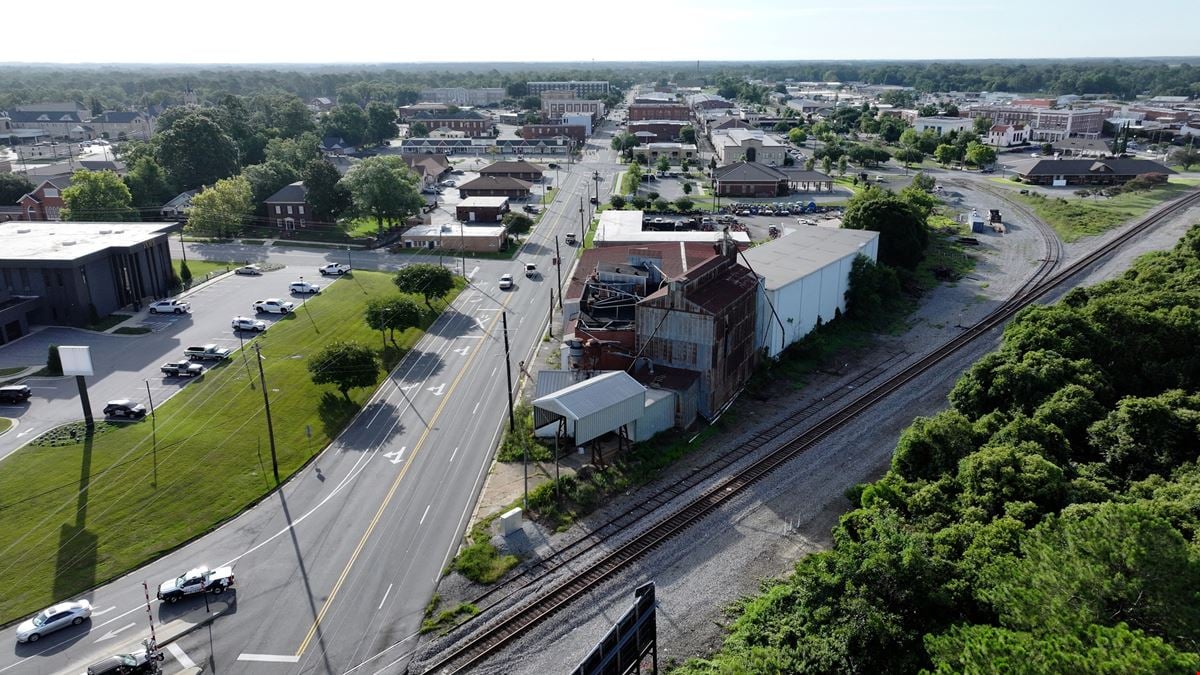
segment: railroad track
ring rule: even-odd
[[[1166,205],[1072,264],[1053,272],[1058,260],[1048,255],[1027,282],[1009,299],[977,323],[882,382],[864,391],[856,398],[790,439],[779,448],[750,463],[734,474],[714,485],[672,514],[667,516],[589,565],[556,584],[545,594],[469,638],[460,646],[441,656],[426,668],[425,672],[460,672],[482,661],[520,634],[558,611],[614,574],[688,528],[743,491],[842,427],[878,402],[934,367],[970,343],[1000,326],[1022,309],[1113,252],[1130,240],[1183,209],[1200,204],[1200,192],[1193,192]]]

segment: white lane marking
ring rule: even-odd
[[[449,462],[453,462],[454,459],[459,448],[457,445],[456,447],[452,453],[451,458],[450,456]]]
[[[382,608],[394,584],[389,584],[387,589],[377,608],[377,611]]]
[[[533,305],[537,300],[538,299],[535,295],[534,297],[532,297],[529,303],[529,304]]]
[[[400,390],[406,392],[406,393],[410,391],[421,383],[414,383],[408,385],[399,387]]]
[[[493,371],[491,373],[490,377],[493,378],[495,377],[498,367],[494,367]]]
[[[481,404],[481,401],[477,401],[477,402],[473,409],[472,414],[472,415],[476,414]]]
[[[406,446],[402,446],[400,450],[383,454],[384,458],[389,458],[393,465],[400,463],[402,460],[403,453],[406,451]]]
[[[472,278],[475,274],[477,274],[480,268],[476,265],[467,276],[468,279]]]
[[[113,638],[118,634],[137,625],[136,622],[131,622],[122,627],[114,629],[94,641],[97,643]]]
[[[426,390],[432,392],[436,396],[441,396],[444,394],[445,384],[446,383],[442,383],[435,387],[427,387]]]
[[[459,355],[463,356],[467,356],[469,352],[470,346],[464,346],[464,347],[457,349],[452,350]]]
[[[431,504],[426,506],[426,508],[419,522],[419,525],[422,524],[427,516],[431,506]]]
[[[237,661],[264,662],[289,663],[296,663],[300,660],[300,655],[282,655],[243,653],[237,657]]]
[[[196,666],[195,662],[179,647],[177,643],[169,643],[166,648],[174,657],[179,664],[185,668],[192,668]]]
[[[96,617],[101,616],[110,612],[116,609],[116,606],[112,606],[100,611],[93,611],[91,615],[93,618]]]

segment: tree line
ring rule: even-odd
[[[832,549],[802,558],[789,577],[764,583],[761,593],[739,601],[724,647],[709,658],[691,660],[676,672],[691,674],[727,672],[1034,672],[1164,673],[1193,671],[1200,660],[1199,547],[1200,351],[1200,226],[1194,226],[1172,250],[1143,255],[1121,278],[1073,290],[1055,305],[1028,307],[1006,327],[1000,348],[977,362],[952,387],[949,410],[915,421],[900,436],[888,472],[879,480],[847,491],[854,507],[834,528]]]

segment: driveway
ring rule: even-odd
[[[256,277],[227,275],[186,295],[193,308],[190,315],[150,315],[143,311],[134,317],[152,332],[133,336],[104,334],[64,327],[48,327],[0,348],[0,367],[44,365],[50,344],[90,346],[95,375],[86,379],[91,408],[98,418],[106,400],[129,398],[148,404],[148,395],[157,406],[177,392],[189,379],[163,376],[159,369],[161,363],[181,359],[184,347],[212,343],[235,349],[242,343],[230,328],[230,320],[237,315],[253,316],[252,302],[257,299],[281,297],[300,305],[306,298],[287,294],[288,284],[301,276],[326,286],[333,279],[320,279],[316,269],[284,268]],[[55,426],[83,418],[75,377],[30,377],[23,381],[33,389],[33,397],[23,405],[0,405],[0,415],[17,420],[17,427],[0,437],[0,459],[41,433]],[[264,315],[263,319],[270,323],[275,315]]]

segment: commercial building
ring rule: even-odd
[[[140,112],[109,111],[90,119],[86,125],[90,128],[94,137],[108,139],[123,140],[130,139],[149,140],[155,129],[155,118]]]
[[[680,140],[682,127],[689,126],[688,122],[680,120],[644,120],[628,123],[626,128],[627,132],[634,135],[641,143],[660,142],[671,142]]]
[[[593,133],[593,125],[594,121],[593,116],[589,113],[566,113],[556,120],[558,123],[570,126],[582,126],[584,129],[584,135],[590,137]]]
[[[716,194],[723,197],[758,197],[762,198],[782,196],[789,193],[789,180],[787,174],[775,167],[755,162],[743,162],[718,167],[713,172],[713,178],[715,182]]]
[[[967,113],[971,119],[982,117],[989,119],[995,124],[1024,124],[1029,128],[1032,141],[1056,141],[1071,137],[1092,138],[1099,138],[1106,115],[1102,108],[1046,108],[1030,106],[1002,105],[978,105],[970,108]]]
[[[596,247],[641,245],[670,242],[676,245],[703,244],[713,245],[725,238],[720,231],[666,230],[644,230],[645,216],[643,211],[610,209],[601,212],[594,237],[594,243]],[[748,246],[750,242],[749,235],[745,232],[729,232],[729,237],[739,246]]]
[[[529,197],[531,192],[531,184],[525,181],[505,176],[482,176],[462,184],[458,186],[460,198],[465,199],[472,197],[502,196],[512,199],[525,199]]]
[[[463,200],[455,206],[456,212],[456,218],[460,221],[471,223],[494,223],[501,222],[504,214],[510,211],[508,197],[470,197]]]
[[[645,158],[648,164],[652,165],[661,157],[665,156],[674,164],[678,164],[683,160],[693,161],[698,158],[697,145],[673,142],[653,142],[637,146],[631,149],[635,158]]]
[[[602,119],[605,115],[606,109],[603,101],[591,99],[549,98],[543,98],[541,104],[541,110],[547,119],[558,120],[569,114],[585,114],[591,116],[594,122]]]
[[[722,97],[713,94],[699,93],[686,96],[685,100],[687,104],[691,109],[696,111],[735,107],[733,103]]]
[[[400,246],[404,248],[420,248],[475,252],[498,252],[503,248],[507,237],[507,228],[501,225],[472,225],[461,223],[450,223],[446,224],[423,224],[414,226],[408,229],[401,235]]]
[[[506,99],[506,90],[502,87],[476,88],[450,87],[424,89],[419,93],[419,97],[422,102],[434,102],[459,106],[485,106],[497,104]]]
[[[569,138],[557,137],[546,139],[520,139],[467,138],[459,139],[409,138],[401,141],[401,154],[429,154],[479,156],[497,153],[508,156],[537,155],[566,155],[575,145]]]
[[[132,303],[138,309],[144,299],[165,297],[170,292],[173,274],[167,241],[167,231],[174,223],[55,223],[49,226],[10,221],[0,225],[0,241],[4,242],[0,257],[0,342],[11,340],[26,332],[30,323],[84,327]]]
[[[690,116],[690,110],[686,105],[679,103],[633,103],[628,108],[628,120],[632,121],[645,120],[688,120]]]
[[[411,115],[408,119],[410,124],[422,123],[430,132],[442,129],[463,132],[468,138],[476,138],[491,135],[493,124],[491,118],[481,113],[471,110],[459,110],[455,112],[439,112],[427,110]]]
[[[502,177],[518,179],[523,181],[534,182],[542,181],[543,173],[542,167],[523,160],[507,160],[494,163],[479,170],[480,176],[489,177]]]
[[[1017,124],[995,124],[990,127],[987,135],[984,140],[989,145],[1000,147],[1007,147],[1015,145],[1025,144],[1029,142],[1029,129],[1023,124],[1019,123]]]
[[[435,185],[452,170],[452,166],[447,157],[440,154],[404,154],[400,156],[406,164],[417,176],[422,187],[427,187]]]
[[[974,123],[972,119],[954,116],[933,116],[929,117],[917,117],[913,123],[914,130],[918,133],[923,133],[927,130],[932,130],[937,136],[946,135],[952,132],[960,133],[973,130]]]
[[[586,140],[586,127],[579,125],[557,124],[526,124],[519,129],[518,133],[522,138],[527,140],[564,137],[570,139],[579,145]]]
[[[535,81],[527,82],[528,95],[540,95],[546,92],[568,90],[580,97],[597,96],[607,96],[610,92],[610,84],[606,81]]]
[[[712,142],[720,164],[730,164],[744,161],[782,167],[786,156],[786,145],[775,137],[761,130],[733,128],[720,131],[712,134]]]
[[[757,316],[755,332],[755,347],[770,358],[777,358],[786,347],[799,341],[815,328],[819,322],[827,323],[846,311],[845,293],[848,289],[851,266],[857,256],[862,255],[874,261],[878,255],[879,233],[871,231],[809,227],[799,227],[781,237],[742,252],[742,261],[760,280],[757,296]]]
[[[1162,164],[1149,160],[1118,158],[1103,158],[1099,159],[1031,159],[1013,168],[1014,172],[1026,183],[1059,187],[1078,185],[1106,185],[1123,184],[1140,175],[1151,174],[1171,175],[1177,173]]]

